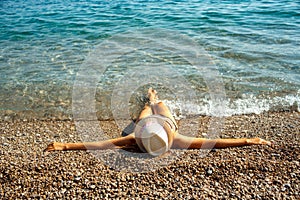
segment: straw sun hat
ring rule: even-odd
[[[165,117],[158,115],[153,115],[148,117],[147,117],[138,122],[135,129],[135,135],[137,143],[140,149],[148,153],[153,156],[158,156],[168,151],[170,146],[167,132],[171,129],[167,129],[165,123]]]

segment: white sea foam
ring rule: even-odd
[[[243,96],[243,98],[239,99],[232,100],[227,98],[224,103],[225,107],[220,110],[218,116],[229,116],[245,114],[258,114],[269,111],[300,111],[300,97],[299,92],[294,95],[288,95],[284,97],[277,97],[265,99],[259,98],[253,95]],[[187,103],[183,102],[178,102],[167,100],[163,102],[165,102],[169,107],[172,113],[179,119],[195,115],[199,115],[216,116],[216,113],[213,113],[212,110],[211,105],[215,105],[209,100],[201,101],[204,103],[198,104],[190,102]]]

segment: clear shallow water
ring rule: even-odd
[[[101,1],[41,1],[0,1],[0,118],[72,118],[72,101],[73,87],[81,68],[86,68],[85,61],[106,41],[118,34],[126,33],[131,31],[137,33],[143,28],[155,30],[162,29],[176,32],[193,39],[196,48],[203,48],[213,61],[219,72],[226,94],[226,115],[250,113],[258,113],[270,110],[278,111],[292,109],[299,110],[300,98],[300,4],[291,0],[283,1],[276,0],[270,1],[215,1],[211,0],[197,1],[115,1],[111,2]],[[175,93],[157,81],[155,85],[162,94],[161,98],[167,99],[170,106],[179,116],[194,114],[211,115],[211,103],[208,95],[209,91],[201,73],[197,74],[191,65],[177,54],[153,47],[125,55],[121,52],[118,59],[113,61],[102,77],[98,79],[95,100],[96,111],[99,118],[112,118],[111,107],[111,98],[117,81],[136,66],[151,66],[155,64],[176,69],[191,85],[192,90],[196,92],[195,99],[184,109],[178,111],[177,107],[187,102],[177,98]],[[141,85],[128,101],[132,113],[138,110],[134,105],[141,105],[141,95],[149,85]],[[163,78],[176,80],[176,75]]]

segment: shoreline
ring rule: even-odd
[[[95,151],[102,155],[106,163],[99,159],[94,152],[84,151],[53,152],[47,155],[43,154],[43,150],[51,141],[66,142],[77,142],[82,140],[85,134],[77,132],[74,122],[69,120],[60,121],[56,120],[30,120],[0,121],[1,126],[0,149],[1,160],[0,171],[0,198],[32,198],[51,199],[64,198],[71,199],[75,197],[90,198],[126,198],[130,199],[147,197],[151,199],[164,198],[192,198],[259,199],[270,199],[274,198],[287,199],[297,199],[300,194],[300,151],[300,112],[268,112],[260,114],[238,115],[224,118],[224,125],[218,137],[260,137],[274,142],[272,146],[252,146],[236,148],[218,149],[207,152],[200,150],[172,150],[163,158],[153,160],[159,164],[153,171],[149,170],[153,163],[146,163],[148,158],[122,154],[119,150],[113,150]],[[182,120],[178,123],[184,133],[196,128],[198,137],[206,137],[210,117],[200,116],[194,122]],[[111,137],[118,137],[122,133],[114,121],[99,121],[100,126],[106,136]],[[125,172],[133,167],[141,167],[135,172]],[[136,161],[146,161],[144,166]],[[130,166],[125,162],[133,162]],[[97,134],[95,138],[102,137]],[[167,159],[174,157],[172,161]]]

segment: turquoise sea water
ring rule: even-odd
[[[74,85],[79,75],[80,69],[89,67],[85,61],[91,59],[95,50],[101,51],[101,45],[119,35],[132,33],[139,35],[146,29],[151,32],[162,30],[170,33],[167,37],[175,33],[191,39],[195,49],[203,48],[216,67],[226,93],[226,115],[260,113],[264,111],[299,110],[300,100],[300,2],[292,0],[268,0],[264,1],[252,0],[232,0],[140,1],[64,1],[50,0],[46,1],[2,0],[0,6],[0,119],[21,118],[54,118],[59,119],[72,118],[72,102],[74,102]],[[189,102],[187,109],[177,111],[176,106],[186,103],[176,97],[176,92],[170,90],[157,80],[154,84],[162,94],[161,98],[167,99],[170,106],[180,117],[192,114],[210,115],[210,99],[206,94],[210,92],[203,79],[188,62],[175,53],[166,54],[166,50],[154,45],[149,47],[142,50],[127,54],[120,52],[118,59],[114,60],[104,75],[100,74],[95,95],[95,109],[99,118],[112,118],[112,96],[116,84],[125,73],[137,66],[150,67],[155,64],[176,69],[196,94],[194,101]],[[139,95],[149,86],[140,84],[137,90],[125,104],[134,105],[141,102]],[[159,43],[160,38],[143,35],[147,40],[155,40]],[[134,45],[146,45],[137,39]],[[176,79],[176,77],[164,77],[162,72],[162,78]],[[100,65],[102,58],[97,58]]]

